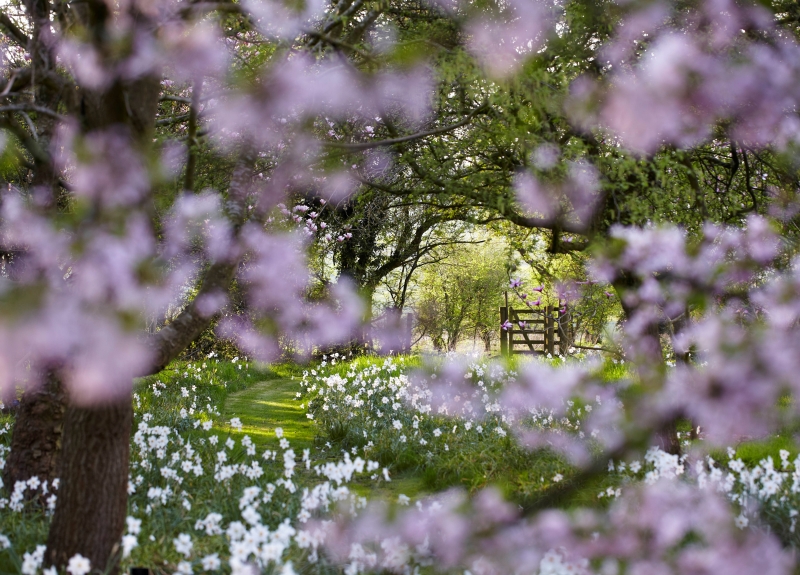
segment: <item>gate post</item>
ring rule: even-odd
[[[555,311],[553,306],[549,305],[545,307],[545,352],[554,355],[555,347],[554,349],[555,337],[555,322],[552,316]]]
[[[500,332],[500,349],[501,355],[505,356],[508,355],[508,331],[501,327]],[[508,308],[503,306],[499,307],[501,326],[508,320]]]
[[[569,349],[572,343],[572,317],[566,302],[563,307],[564,311],[563,315],[559,310],[558,321],[559,347],[559,354],[566,357]]]

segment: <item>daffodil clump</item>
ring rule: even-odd
[[[793,456],[787,449],[779,449],[777,458],[768,455],[755,463],[746,463],[732,446],[728,448],[725,456],[718,462],[713,456],[693,457],[691,453],[685,453],[680,456],[668,453],[654,447],[649,449],[641,460],[609,462],[609,473],[626,483],[637,482],[652,484],[664,479],[693,482],[701,488],[725,494],[740,512],[735,521],[740,530],[749,526],[774,532],[784,544],[796,549],[800,548],[800,532],[797,525],[800,512],[800,454]],[[598,498],[617,498],[622,493],[620,489],[610,488],[599,493]]]
[[[468,363],[466,369],[456,374],[448,373],[446,363],[420,368],[418,358],[390,357],[362,365],[341,362],[341,357],[329,356],[319,366],[304,371],[297,398],[307,410],[307,417],[316,423],[319,437],[328,449],[343,449],[375,459],[395,473],[407,470],[421,471],[430,490],[437,490],[455,484],[476,487],[504,479],[503,474],[524,470],[535,473],[535,489],[544,488],[571,472],[571,467],[553,452],[533,451],[520,446],[514,437],[514,425],[583,437],[580,421],[593,407],[570,402],[563,414],[544,407],[528,410],[522,417],[504,408],[497,395],[518,377],[516,371],[500,364],[475,357]]]

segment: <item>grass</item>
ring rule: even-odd
[[[231,434],[236,440],[248,434],[259,448],[270,438],[274,439],[274,427],[283,427],[289,440],[301,448],[310,446],[313,434],[299,405],[293,398],[299,387],[296,380],[302,373],[302,367],[291,363],[284,363],[268,365],[249,365],[239,362],[208,360],[174,362],[159,374],[138,381],[136,387],[142,391],[158,380],[171,387],[193,384],[200,387],[200,393],[219,409],[221,416],[215,425],[218,430]],[[231,430],[227,423],[234,417],[239,417],[244,425],[241,433]],[[201,380],[195,382],[191,377],[195,372],[202,375]],[[155,401],[152,408],[159,409]]]
[[[396,501],[401,494],[413,499],[423,497],[435,491],[428,487],[419,473],[414,470],[407,470],[400,473],[391,475],[391,482],[382,482],[376,486],[374,482],[368,478],[364,477],[356,479],[350,486],[357,495],[367,497],[371,499],[382,499],[388,501]]]
[[[393,481],[376,487],[366,479],[355,484],[359,493],[391,499],[402,493],[411,497],[441,491],[451,487],[461,487],[472,493],[488,486],[498,487],[509,500],[524,504],[533,503],[556,485],[560,474],[566,481],[576,472],[563,457],[548,449],[532,451],[519,446],[510,437],[502,438],[488,431],[477,441],[474,435],[444,431],[449,450],[434,449],[435,455],[427,453],[431,446],[421,447],[415,444],[397,442],[397,433],[388,428],[395,415],[404,421],[404,429],[409,429],[408,416],[397,411],[376,428],[369,425],[360,412],[348,409],[327,411],[319,409],[323,400],[314,393],[308,397],[315,417],[319,441],[331,443],[335,450],[363,449],[367,442],[374,444],[368,452],[370,458],[389,468]],[[563,507],[594,506],[605,504],[605,500],[598,501],[598,493],[615,482],[610,476],[603,476],[581,485],[563,501]],[[362,373],[370,368],[383,366],[385,358],[363,357],[352,361],[316,367],[317,374],[328,376],[337,375],[344,377],[350,372]],[[443,416],[425,416],[419,427],[427,433],[437,427],[448,431],[455,422]],[[629,372],[626,365],[609,363],[603,367],[603,378],[609,382],[626,378]],[[420,356],[397,357],[395,363],[403,363],[403,371],[423,365]],[[523,360],[515,357],[501,361],[508,371],[517,371]],[[376,376],[368,375],[370,381]]]
[[[268,379],[250,386],[246,389],[229,395],[224,407],[223,416],[226,421],[233,417],[239,417],[243,425],[242,433],[233,433],[234,437],[241,435],[249,435],[257,447],[263,447],[270,441],[274,442],[274,430],[277,426],[282,428],[285,436],[290,442],[295,450],[313,447],[315,430],[301,406],[301,402],[295,399],[295,395],[300,389],[298,380],[289,378]]]
[[[229,431],[236,440],[248,434],[258,448],[273,448],[275,439],[274,428],[280,427],[295,450],[323,446],[328,438],[318,435],[316,425],[306,417],[304,401],[296,399],[296,393],[300,391],[299,377],[304,369],[311,369],[315,366],[299,366],[295,364],[278,364],[259,371],[262,381],[248,384],[246,388],[227,395],[222,412],[225,423],[233,417],[239,417],[243,425],[241,432]],[[358,495],[395,501],[401,493],[412,498],[433,491],[416,470],[407,470],[392,475],[391,482],[382,482],[376,487],[375,482],[366,477],[356,479],[351,486]],[[383,359],[372,357],[360,357],[350,362],[341,362],[334,366],[328,366],[328,372],[343,374],[353,366],[359,369],[378,363]],[[338,454],[335,448],[330,455],[334,457]]]
[[[736,447],[736,457],[740,458],[749,467],[757,464],[764,459],[771,456],[776,463],[780,461],[779,451],[786,450],[793,454],[798,454],[798,447],[797,443],[793,438],[782,435],[776,435],[760,440],[743,442]]]

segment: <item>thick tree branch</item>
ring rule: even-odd
[[[48,166],[51,162],[51,157],[47,152],[32,136],[28,131],[12,119],[11,114],[8,113],[4,116],[0,116],[0,127],[5,128],[17,137],[23,145],[28,151],[37,163]]]
[[[563,232],[579,235],[587,235],[587,226],[557,218],[545,218],[522,215],[509,207],[502,209],[490,206],[471,204],[474,209],[478,207],[499,213],[502,218],[521,227],[532,229],[544,229],[553,230],[557,229]],[[355,179],[365,185],[396,196],[411,196],[417,193],[394,189],[388,186],[371,181],[356,175]],[[447,195],[449,192],[435,191],[427,192],[423,191],[418,194],[423,196],[429,193],[435,195]],[[464,194],[452,193],[452,195],[465,197],[469,200],[475,199]],[[446,210],[449,206],[436,206]],[[580,251],[575,249],[569,249],[566,251]]]
[[[586,226],[576,223],[557,218],[543,218],[523,215],[511,210],[503,210],[499,212],[509,221],[521,227],[532,228],[546,229],[580,235],[585,235],[587,232]]]
[[[171,101],[188,104],[191,104],[192,100],[191,98],[184,97],[172,95],[163,95],[159,97],[159,101]]]
[[[5,12],[0,12],[0,25],[7,30],[9,37],[13,39],[16,44],[23,48],[28,49],[30,45],[30,39],[10,18]]]
[[[187,160],[184,187],[187,190],[194,191],[195,173],[197,158],[197,148],[198,144],[197,137],[198,111],[200,103],[200,95],[202,87],[202,79],[198,79],[194,83],[192,94],[189,120],[187,144]]]

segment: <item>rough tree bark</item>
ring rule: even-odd
[[[60,448],[64,413],[66,408],[64,392],[56,371],[51,369],[44,376],[42,388],[25,392],[21,398],[16,420],[24,423],[15,426],[12,432],[11,451],[3,472],[3,484],[10,490],[16,482],[36,476],[51,483],[56,476],[58,452]],[[30,67],[8,82],[16,85],[5,88],[32,87],[36,104],[55,111],[63,100],[69,107],[71,91],[62,77],[53,72],[54,57],[51,45],[43,40],[50,22],[50,3],[46,0],[29,0],[26,4],[32,33],[29,39],[6,17],[1,22],[18,44],[31,52]],[[27,145],[34,146],[38,152],[33,154],[31,187],[38,196],[51,198],[49,202],[43,202],[43,210],[56,211],[64,208],[62,195],[54,165],[47,151],[56,128],[56,120],[44,113],[37,118],[36,135],[29,135],[19,126],[15,126],[10,115],[5,124],[21,138],[31,138]],[[15,262],[12,262],[10,279],[14,279]]]
[[[58,455],[61,445],[64,415],[66,407],[65,395],[60,381],[54,371],[45,375],[45,383],[40,389],[27,391],[23,396],[15,420],[23,423],[14,426],[12,433],[11,450],[3,472],[3,485],[12,490],[16,481],[24,481],[34,476],[50,482],[57,476],[57,467]]]
[[[64,566],[71,557],[78,553],[89,559],[94,568],[104,572],[116,571],[117,551],[124,528],[127,511],[127,490],[130,438],[133,414],[130,397],[118,403],[88,407],[70,406],[65,414],[64,437],[60,461],[61,484],[58,493],[57,507],[48,536],[46,558],[48,564]]]
[[[35,475],[51,480],[56,473],[61,480],[57,503],[47,542],[46,562],[62,568],[76,552],[90,559],[95,569],[116,572],[118,559],[114,549],[122,537],[127,509],[127,482],[132,405],[129,397],[119,403],[89,407],[67,406],[69,400],[54,371],[39,391],[25,394],[15,422],[6,484]],[[36,80],[35,100],[37,104],[56,111],[60,106],[80,111],[80,128],[85,133],[120,125],[126,128],[134,145],[149,143],[155,124],[160,84],[157,76],[144,77],[133,81],[116,81],[106,90],[89,90],[79,86],[58,90],[41,81],[50,75],[55,61],[41,33],[50,26],[51,3],[47,0],[28,0],[25,7],[34,32],[26,44],[31,56],[32,78]],[[55,166],[46,149],[55,126],[51,117],[37,118],[36,133],[27,146],[34,159],[32,185],[40,189],[50,187],[53,199],[48,209],[58,210],[61,196]],[[107,39],[103,32],[110,16],[107,5],[103,1],[71,4],[69,17],[90,32],[101,54],[111,55],[102,45]],[[133,9],[131,16],[144,25],[143,16]],[[21,140],[28,134],[20,129]]]

